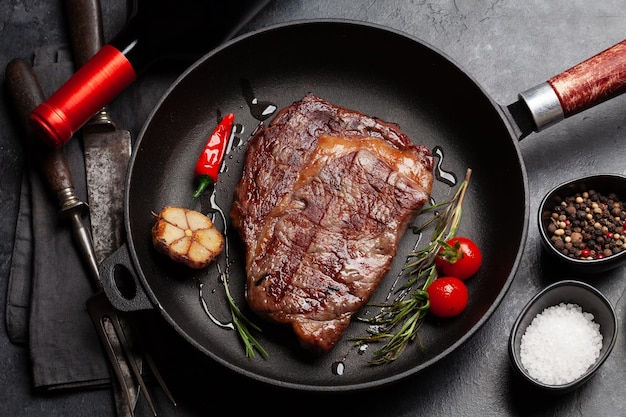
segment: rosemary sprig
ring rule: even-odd
[[[268,358],[269,354],[254,337],[250,331],[248,326],[259,332],[262,330],[259,327],[246,317],[236,305],[230,293],[227,280],[224,276],[222,280],[225,290],[226,296],[231,312],[233,324],[241,339],[245,347],[246,357],[254,358],[256,349],[264,358]]]
[[[456,235],[459,227],[462,214],[462,205],[471,174],[471,169],[467,169],[464,180],[451,200],[425,208],[422,212],[435,211],[435,215],[419,227],[412,228],[414,233],[419,233],[429,225],[436,221],[435,228],[430,242],[425,248],[408,254],[403,270],[408,271],[409,280],[398,289],[398,295],[392,303],[371,303],[370,305],[382,308],[376,315],[368,318],[359,318],[359,320],[370,324],[369,335],[355,340],[357,346],[386,340],[385,344],[373,353],[374,357],[370,360],[371,364],[378,365],[383,364],[396,360],[410,343],[417,339],[421,325],[429,309],[429,302],[427,289],[437,277],[435,258],[442,244]],[[436,211],[446,207],[442,212]]]

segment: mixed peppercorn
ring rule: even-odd
[[[551,221],[547,228],[551,241],[557,250],[569,257],[580,259],[598,259],[610,256],[626,249],[626,238],[625,227],[626,213],[624,205],[614,193],[606,195],[591,190],[566,197],[554,207],[551,216]]]

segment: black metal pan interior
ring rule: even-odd
[[[130,256],[141,283],[154,306],[184,339],[202,352],[235,371],[267,383],[303,390],[334,391],[367,389],[395,382],[443,359],[462,344],[486,322],[504,296],[514,276],[526,238],[528,218],[528,192],[526,175],[515,136],[497,106],[471,77],[440,52],[418,40],[376,25],[331,20],[292,23],[266,29],[237,39],[206,55],[181,76],[158,104],[140,134],[131,161],[126,194],[126,222]],[[247,140],[260,122],[259,109],[269,103],[281,109],[310,92],[333,103],[396,123],[417,143],[430,147],[443,174],[454,174],[456,185],[445,175],[436,181],[432,196],[436,202],[450,199],[468,168],[473,170],[459,233],[476,239],[484,253],[484,263],[478,275],[467,282],[471,298],[467,310],[457,318],[439,321],[428,318],[420,332],[420,342],[412,344],[396,362],[380,366],[367,365],[375,345],[358,353],[350,339],[364,335],[368,325],[354,321],[342,341],[328,355],[313,360],[301,351],[289,332],[263,323],[259,340],[269,353],[269,359],[247,359],[236,334],[213,323],[200,303],[198,286],[201,282],[208,309],[219,321],[230,321],[217,267],[195,272],[174,264],[155,252],[149,239],[155,213],[168,204],[215,214],[220,226],[218,207],[228,220],[234,186],[240,178]],[[212,201],[208,196],[192,201],[194,162],[221,114],[235,112],[238,128]],[[221,259],[235,302],[244,309],[244,256],[238,237],[227,221],[228,265]],[[403,240],[392,269],[372,299],[382,301],[387,296],[408,254],[420,237],[409,231]]]

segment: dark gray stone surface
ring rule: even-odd
[[[439,364],[394,386],[367,393],[328,395],[287,392],[243,379],[202,358],[197,358],[187,380],[174,379],[172,387],[180,400],[176,409],[156,390],[157,407],[164,416],[197,416],[217,413],[217,407],[243,414],[264,413],[279,415],[342,414],[377,416],[573,416],[626,416],[623,382],[626,378],[626,353],[623,332],[625,271],[621,268],[591,279],[568,275],[593,282],[617,308],[620,331],[613,353],[595,377],[578,391],[557,397],[537,395],[519,384],[510,370],[506,347],[510,328],[523,305],[541,288],[562,276],[544,267],[534,214],[543,195],[556,184],[584,174],[615,172],[624,173],[624,122],[626,99],[619,97],[521,141],[520,146],[528,174],[531,200],[529,234],[520,267],[506,297],[491,318],[469,341]],[[592,2],[584,0],[520,1],[336,0],[274,0],[245,30],[254,30],[279,22],[322,17],[355,19],[388,26],[422,39],[458,63],[499,104],[509,104],[521,92],[623,39],[624,3],[619,0]],[[113,414],[110,391],[67,392],[48,395],[32,392],[27,350],[11,344],[2,330],[0,334],[0,416],[105,416]],[[0,3],[0,63],[3,67],[14,57],[29,59],[35,48],[65,43],[67,39],[62,3],[46,0],[14,1]],[[0,201],[6,221],[0,222],[0,294],[5,295],[12,248],[20,178],[24,157],[17,140],[17,125],[4,95],[0,105]],[[136,112],[115,114],[119,124],[136,136],[154,103],[179,73],[180,68],[154,69],[122,95],[119,100],[135,104]],[[108,39],[123,25],[124,1],[116,0],[104,4],[105,34]],[[164,364],[165,372],[180,373],[180,363]],[[141,400],[136,415],[147,416],[151,414]],[[420,65],[408,57],[398,57],[400,65]],[[4,309],[0,307],[0,322],[4,323]],[[441,85],[442,94],[454,94]]]

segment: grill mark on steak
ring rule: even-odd
[[[398,126],[330,103],[311,94],[300,101],[282,109],[267,127],[260,130],[249,142],[242,177],[235,190],[231,218],[246,247],[246,299],[251,309],[263,318],[291,326],[302,346],[316,354],[328,352],[342,336],[352,317],[367,301],[389,269],[400,240],[407,228],[429,197],[432,187],[433,157],[426,147],[414,145]]]

